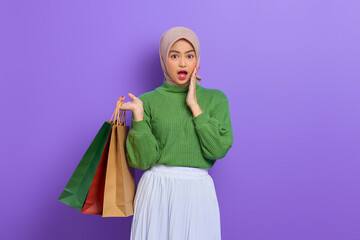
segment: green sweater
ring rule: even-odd
[[[144,114],[144,119],[136,122],[132,114],[131,128],[127,136],[126,143],[126,155],[130,166],[139,169],[144,170],[158,164],[163,164],[169,166],[182,166],[204,168],[211,168],[217,159],[224,158],[233,143],[233,134],[229,110],[229,102],[226,96],[221,90],[206,88],[196,83],[196,95],[198,103],[203,112],[195,118],[193,115],[191,109],[187,106],[186,101],[188,86],[177,86],[167,83],[164,78],[163,84],[152,91],[144,93],[137,97],[143,102]]]

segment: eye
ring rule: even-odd
[[[171,56],[171,58],[175,58],[173,57],[178,55],[175,54]]]
[[[192,58],[195,57],[191,54],[187,56],[190,58]]]

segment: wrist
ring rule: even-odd
[[[202,113],[202,111],[199,105],[197,104],[195,105],[190,107],[190,108],[192,112],[194,117],[196,117]]]
[[[140,121],[144,119],[144,111],[141,107],[141,109],[135,110],[133,112],[135,122],[136,121]]]

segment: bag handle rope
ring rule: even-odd
[[[124,126],[125,124],[125,112],[124,110],[120,110],[120,107],[124,102],[121,101],[121,103],[116,105],[116,108],[112,115],[110,119],[110,123],[112,123],[116,125],[120,125]],[[113,118],[114,116],[114,120]]]

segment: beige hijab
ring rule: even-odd
[[[173,27],[165,32],[162,36],[160,41],[159,52],[161,64],[165,77],[165,80],[169,83],[176,86],[182,86],[177,83],[171,79],[168,73],[167,68],[167,60],[169,52],[171,47],[177,40],[181,39],[185,39],[189,41],[193,45],[197,59],[197,67],[199,66],[200,60],[200,45],[199,40],[196,34],[192,30],[185,27]],[[197,74],[196,78],[198,83],[201,81],[201,77]],[[189,80],[186,85],[191,84]]]

